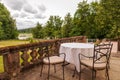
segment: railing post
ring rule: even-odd
[[[13,77],[17,76],[18,73],[20,73],[20,57],[18,52],[15,52],[13,51],[7,54],[3,55],[4,67],[5,72],[9,73],[8,74],[8,76]]]
[[[120,51],[120,39],[118,39],[118,51]]]

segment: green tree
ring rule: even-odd
[[[101,0],[101,4],[104,9],[104,10],[106,13],[107,15],[105,16],[109,18],[106,20],[110,22],[110,23],[106,25],[110,25],[111,27],[111,29],[108,35],[106,36],[114,38],[120,38],[120,21],[119,23],[120,19],[120,1],[118,0],[106,0],[108,1],[104,0]]]
[[[87,17],[87,21],[86,21],[88,25],[88,27],[86,29],[86,36],[88,36],[88,38],[97,38],[97,34],[96,33],[98,29],[99,31],[98,27],[99,28],[96,23],[95,20],[96,15],[97,16],[96,12],[97,13],[99,7],[99,3],[97,2],[93,2],[89,4],[89,8],[88,12],[89,10],[89,15]]]
[[[63,22],[62,33],[63,38],[64,37],[68,37],[72,36],[72,29],[73,25],[72,20],[73,19],[70,14],[69,12],[65,17]]]
[[[109,34],[111,30],[111,21],[109,20],[110,18],[111,17],[107,15],[109,14],[104,10],[103,6],[99,5],[101,4],[97,2],[93,2],[89,4],[88,5],[87,1],[82,1],[84,2],[80,2],[78,5],[78,8],[75,13],[74,18],[74,27],[72,32],[76,34],[73,35],[84,35],[89,37],[90,38],[97,38],[101,39],[107,37],[108,33]]]
[[[54,27],[53,20],[53,16],[50,16],[50,17],[46,24],[44,29],[45,33],[45,37],[48,38],[52,39],[54,37],[53,34],[53,30],[54,32],[53,27]]]
[[[37,23],[36,27],[34,28],[33,29],[32,33],[34,38],[43,38],[44,36],[43,29],[41,24]]]
[[[73,21],[74,27],[72,31],[73,34],[78,36],[81,35],[88,35],[86,34],[90,31],[88,31],[90,27],[89,21],[88,18],[90,17],[88,17],[90,14],[89,7],[89,3],[88,5],[87,1],[82,1],[84,2],[80,2],[78,5],[78,7],[74,15],[74,21],[73,19],[74,23]]]
[[[58,38],[61,37],[61,29],[62,21],[60,17],[58,16],[50,16],[50,17],[46,24],[44,30],[45,32],[45,36],[50,38],[50,39],[54,38]]]
[[[108,33],[109,29],[109,26],[107,25],[108,21],[106,21],[107,17],[106,18],[106,13],[101,5],[97,2],[92,2],[90,6],[92,9],[91,8],[91,13],[93,21],[93,23],[91,25],[93,26],[91,32],[92,30],[92,34],[91,37],[96,38],[102,39],[105,38]]]
[[[4,39],[3,38],[4,33],[1,25],[3,24],[0,22],[0,40]]]
[[[4,35],[1,36],[3,36],[2,39],[15,39],[16,38],[18,34],[17,33],[16,22],[15,21],[11,16],[9,12],[6,7],[2,4],[0,2],[0,22],[2,23],[1,28],[3,32]]]
[[[53,34],[55,38],[59,38],[62,37],[61,31],[61,27],[63,22],[61,19],[62,18],[58,16],[54,16],[54,30]]]

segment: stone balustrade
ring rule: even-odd
[[[60,39],[48,40],[40,42],[33,43],[27,44],[25,44],[13,46],[4,47],[0,48],[0,56],[3,56],[4,72],[2,73],[0,73],[0,80],[1,80],[3,76],[11,78],[12,77],[17,76],[20,72],[20,71],[28,69],[35,66],[35,65],[39,65],[42,61],[42,60],[46,55],[47,51],[49,54],[50,55],[58,54],[59,52],[59,48],[61,43],[72,42],[86,42],[86,37],[84,36],[75,36],[77,37],[64,38]],[[3,75],[4,74],[6,75]]]

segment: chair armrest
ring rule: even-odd
[[[64,60],[65,62],[66,54],[64,53],[59,53],[59,57],[60,55],[64,55]]]

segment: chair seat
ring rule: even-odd
[[[97,70],[101,70],[106,68],[106,63],[101,61],[98,62],[97,60],[97,63],[94,64],[94,69]],[[81,64],[83,64],[92,69],[93,67],[93,60],[81,60]]]
[[[44,63],[49,64],[50,63],[51,64],[55,64],[64,62],[64,59],[58,56],[51,56],[51,58],[50,56],[48,60],[48,57],[44,58],[43,61]]]

